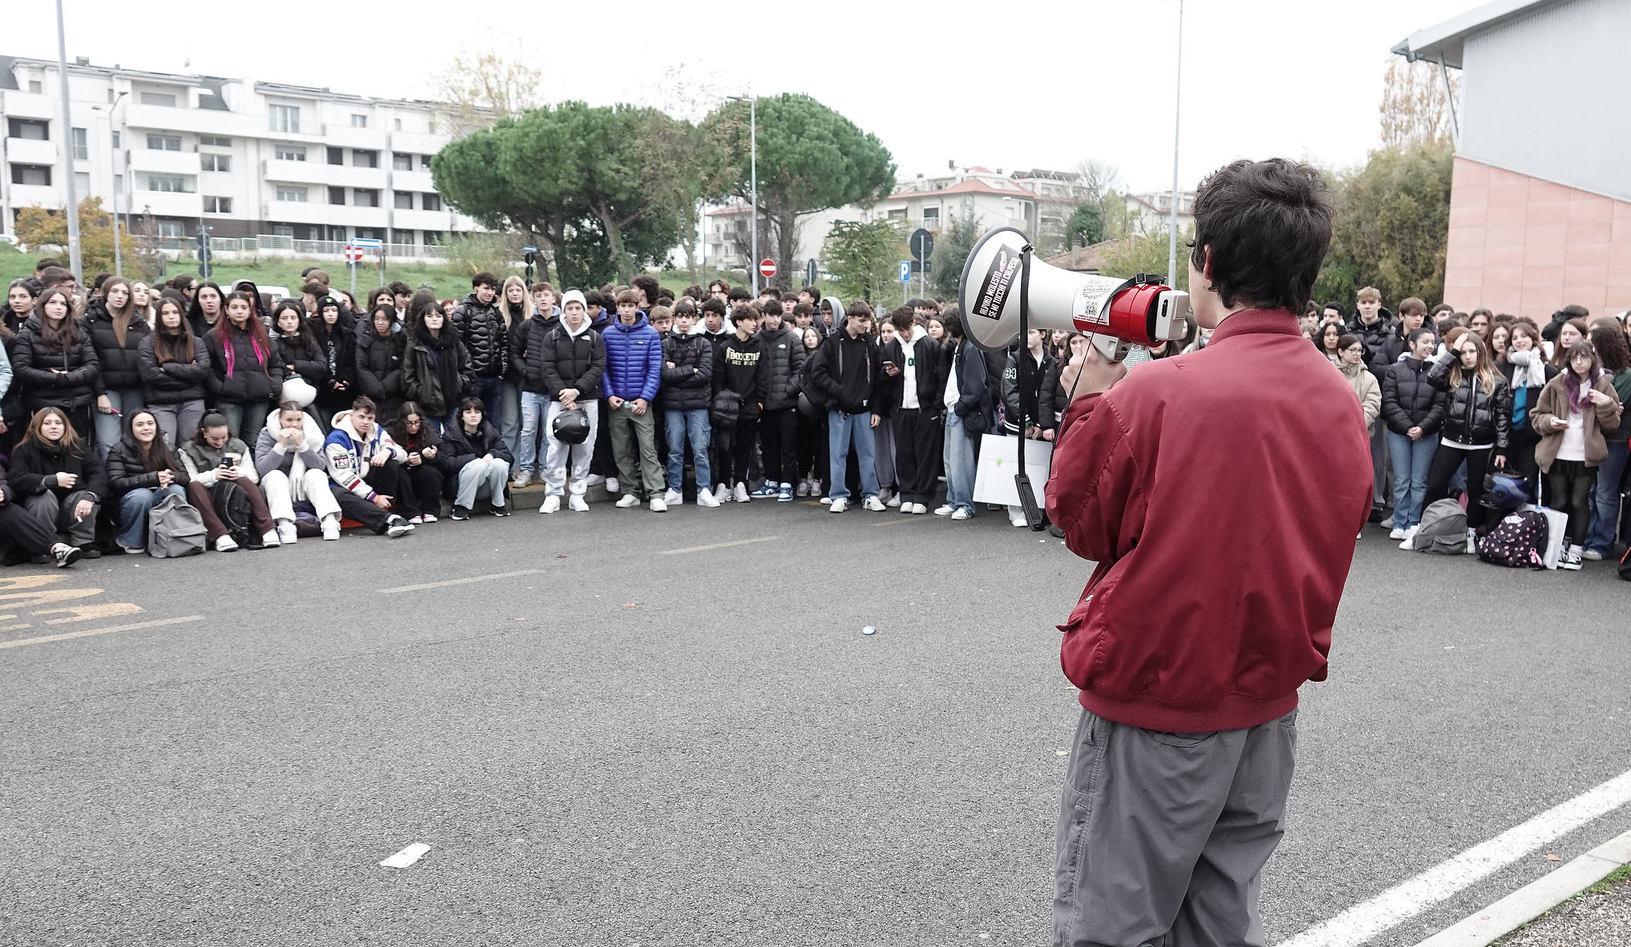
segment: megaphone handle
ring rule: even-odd
[[[1018,420],[1018,471],[1015,476],[1015,486],[1029,529],[1040,532],[1044,527],[1042,513],[1038,506],[1027,472],[1025,460],[1026,423],[1027,419],[1024,396],[1030,360],[1028,349],[1029,282],[1033,248],[1028,242],[1020,251],[1021,267],[1019,314],[1019,346],[1016,359],[1016,382],[1019,392],[1020,416]]]

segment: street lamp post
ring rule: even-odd
[[[78,278],[83,279],[80,233],[73,164],[71,120],[66,55],[64,21],[62,0],[57,0],[56,6],[59,47],[59,79],[61,126],[59,138],[63,156],[62,162],[66,200],[66,214],[71,271]]]
[[[757,225],[759,212],[757,200],[756,143],[756,100],[750,91],[749,97],[750,111],[750,188],[752,209],[750,221],[752,249],[749,265],[754,296],[757,298],[759,287],[759,258]]]
[[[1178,281],[1176,269],[1178,235],[1177,231],[1179,192],[1179,137],[1181,109],[1181,85],[1183,0],[1178,0],[1177,58],[1175,89],[1174,145],[1173,175],[1169,214],[1169,247],[1168,280],[1171,285],[1176,286]]]

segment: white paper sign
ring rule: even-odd
[[[1014,477],[1018,471],[1018,437],[984,434],[981,440],[973,497],[976,502],[1018,506],[1020,502]],[[1025,465],[1039,506],[1045,505],[1045,492],[1051,463],[1052,443],[1047,441],[1029,440],[1025,442]]]

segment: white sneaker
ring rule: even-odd
[[[649,504],[651,511],[656,512],[667,512],[667,504],[663,498],[659,497],[653,496]]]
[[[1583,558],[1588,561],[1600,561],[1604,558],[1604,554],[1600,551],[1595,549],[1585,549],[1582,554]]]
[[[725,502],[729,502],[733,500],[733,496],[729,487],[721,483],[717,485],[714,492],[715,506]]]
[[[797,483],[795,494],[799,497],[805,497],[809,496],[809,482],[806,480],[801,480]]]
[[[1413,539],[1419,529],[1419,525],[1407,528],[1404,532],[1402,540],[1400,544],[1400,548],[1407,551],[1413,551]]]
[[[614,494],[619,492],[620,484],[617,477],[610,476],[605,478],[605,486],[608,493]]]
[[[1580,546],[1569,544],[1565,549],[1559,560],[1559,568],[1571,571],[1578,571],[1582,569],[1582,550]]]
[[[224,535],[217,538],[215,545],[216,552],[226,552],[237,551],[240,547],[230,536]]]
[[[669,505],[683,505],[683,495],[680,491],[671,489],[666,491],[663,497],[664,502]]]
[[[735,487],[733,493],[734,502],[745,503],[750,501],[750,497],[748,491],[744,482],[738,482]]]
[[[699,506],[706,508],[717,508],[721,505],[719,500],[714,492],[710,490],[698,490],[697,501]]]
[[[298,535],[296,526],[293,522],[285,521],[277,524],[277,533],[280,540],[283,544],[295,544],[298,540]]]
[[[826,496],[822,496],[819,501],[821,505],[830,505],[833,501],[831,497]]]
[[[1405,538],[1407,530],[1403,527],[1394,527],[1389,534],[1389,538],[1393,540],[1402,540]]]
[[[934,515],[941,516],[945,516],[953,514],[956,510],[948,504],[949,505],[942,505],[934,510]]]
[[[1469,528],[1467,531],[1465,552],[1469,555],[1476,555],[1476,550],[1475,543],[1476,535],[1475,530]]]
[[[606,482],[607,478],[600,475],[592,474],[589,474],[585,480],[586,486],[592,486]]]
[[[510,481],[510,486],[512,490],[516,490],[523,489],[530,485],[532,477],[529,475],[524,477],[516,477]]]
[[[901,503],[899,507],[899,513],[911,515],[916,505],[912,503]]]
[[[626,509],[640,505],[640,500],[638,496],[632,493],[626,493],[615,504],[616,508]]]
[[[872,496],[864,499],[862,505],[864,510],[875,512],[883,512],[888,508],[881,502],[877,496]]]
[[[332,514],[323,519],[321,524],[322,534],[322,538],[326,541],[335,541],[339,539],[340,535],[340,524],[338,515]]]
[[[585,499],[582,495],[574,494],[569,497],[569,506],[572,511],[577,512],[586,512],[590,509]]]
[[[413,525],[399,515],[393,515],[387,522],[387,528],[384,534],[389,538],[394,539],[409,534],[413,529]]]
[[[972,513],[964,508],[959,508],[950,514],[951,520],[966,520],[971,518]]]
[[[848,499],[837,499],[832,501],[830,506],[829,511],[833,513],[841,513],[846,511],[848,507]]]
[[[275,548],[281,545],[281,540],[278,530],[274,530],[265,532],[262,537],[262,546],[265,548]]]
[[[897,508],[903,506],[899,493],[893,493],[888,499],[885,505],[890,508]]]
[[[546,497],[539,509],[539,514],[550,514],[558,512],[561,506],[560,497],[557,495],[551,495]]]

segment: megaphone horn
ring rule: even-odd
[[[1123,356],[1131,345],[1154,346],[1164,342],[1181,342],[1193,336],[1194,324],[1187,293],[1169,288],[1162,277],[1140,276],[1128,279],[1063,270],[1032,258],[1030,268],[1028,327],[1045,331],[1072,330],[1122,341],[1119,352]],[[1018,334],[1022,253],[1029,244],[1024,234],[1013,227],[1003,227],[987,232],[975,245],[963,268],[959,297],[967,336],[984,349],[1001,350],[1013,343]]]

